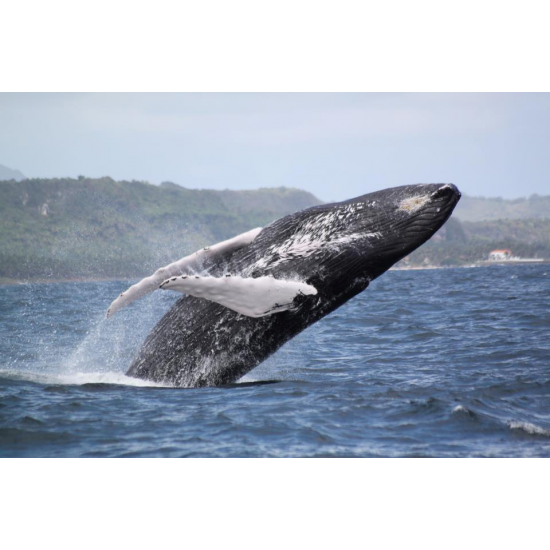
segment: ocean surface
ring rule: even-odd
[[[182,389],[160,387],[124,376],[125,370],[150,329],[178,296],[157,292],[106,320],[104,314],[112,299],[128,286],[128,282],[58,283],[0,286],[0,457],[216,457],[233,456],[245,457],[498,456],[550,456],[550,264],[478,268],[387,272],[359,296],[294,339],[237,384],[222,388]]]

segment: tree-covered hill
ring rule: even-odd
[[[300,190],[284,188],[235,191],[191,190],[167,181],[159,186],[137,181],[115,181],[110,178],[92,179],[81,177],[77,179],[35,179],[0,181],[0,278],[21,279],[47,279],[117,277],[138,277],[203,246],[214,243],[255,227],[262,226],[286,214],[320,203],[312,194]],[[409,265],[462,265],[484,260],[493,248],[509,248],[518,256],[550,259],[550,216],[542,216],[532,218],[461,221],[459,211],[434,237],[409,258]],[[539,197],[542,205],[549,197]]]
[[[115,181],[111,178],[91,179],[81,177],[77,179],[29,179],[22,181],[0,182],[0,277],[21,279],[48,278],[139,276],[205,245],[220,241],[257,226],[263,226],[277,218],[320,202],[311,194],[300,190],[284,188],[237,191],[191,190],[168,182],[158,186],[142,182]]]
[[[533,195],[527,198],[521,198],[510,200],[499,198],[472,197],[464,195],[455,210],[454,216],[463,221],[472,222],[508,219],[527,219],[550,218],[550,196]]]

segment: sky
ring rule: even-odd
[[[415,183],[454,182],[466,195],[513,198],[550,193],[550,94],[343,93],[267,94],[258,93],[172,94],[149,93],[135,94],[19,94],[1,93],[0,98],[0,164],[22,171],[28,177],[109,176],[117,180],[136,180],[154,182],[172,181],[189,188],[244,189],[285,186],[306,189],[325,201],[346,199],[382,188]]]

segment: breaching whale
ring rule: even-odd
[[[127,372],[130,376],[183,387],[215,386],[234,382],[262,362],[293,337],[367,288],[368,284],[428,240],[448,219],[460,198],[460,192],[453,184],[418,184],[382,190],[342,202],[316,206],[284,217],[263,228],[257,228],[234,238],[204,249],[158,270],[121,294],[111,305],[107,313],[108,317],[132,301],[159,288],[184,293],[151,331]]]

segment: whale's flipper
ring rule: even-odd
[[[166,266],[158,269],[154,274],[144,279],[132,286],[113,301],[107,312],[107,318],[111,316],[128,304],[156,290],[162,282],[171,277],[194,270],[200,269],[202,263],[206,260],[211,260],[223,255],[233,252],[251,243],[256,237],[261,232],[262,228],[256,228],[225,241],[216,244],[210,247],[206,247],[192,254]]]
[[[269,276],[254,278],[244,278],[239,276],[209,277],[187,276],[172,277],[161,284],[160,288],[176,291],[215,302],[248,317],[261,317],[295,308],[294,300],[298,295],[316,295],[317,291],[314,287],[305,283],[295,281],[279,280]]]

